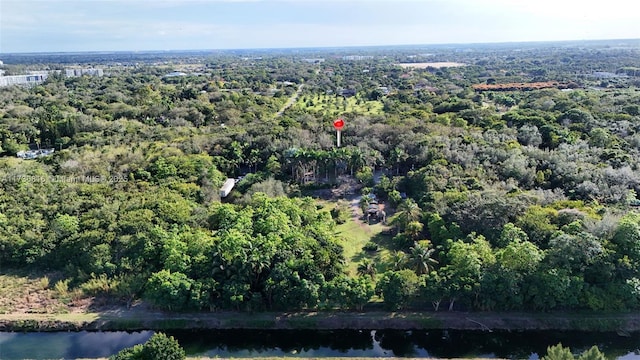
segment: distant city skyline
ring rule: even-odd
[[[384,1],[376,0],[46,0],[0,0],[0,53],[33,52],[186,50],[216,49],[326,47],[393,45],[583,40],[618,39],[640,39],[640,3],[623,0],[413,0]]]

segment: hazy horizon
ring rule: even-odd
[[[341,1],[331,0],[155,0],[0,0],[0,53],[166,51],[230,50],[239,49],[337,48],[342,47],[467,44],[640,39],[640,29],[637,25],[639,5],[622,0],[596,1],[554,0],[523,1],[501,0],[402,0],[398,1],[354,0]]]
[[[215,48],[208,49],[204,48],[198,49],[168,49],[122,50],[82,50],[60,51],[44,51],[22,52],[0,52],[0,54],[13,55],[29,55],[52,54],[115,53],[188,53],[208,52],[259,51],[313,50],[330,50],[376,48],[399,48],[404,47],[408,48],[417,47],[454,47],[491,45],[512,45],[521,44],[525,45],[530,44],[553,44],[591,42],[601,42],[605,43],[609,42],[624,41],[640,42],[640,38],[631,38],[627,39],[587,39],[567,40],[531,41],[514,41],[500,42],[442,43],[420,44],[395,44],[361,45],[330,46],[286,47],[222,48],[215,49]]]

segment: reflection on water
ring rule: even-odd
[[[170,333],[181,342],[189,354],[216,357],[255,357],[278,356],[301,357],[407,357],[468,358],[470,357],[536,359],[545,354],[547,347],[559,343],[570,347],[575,353],[580,353],[597,344],[610,358],[640,359],[640,333],[632,333],[623,338],[615,333],[594,333],[547,331],[508,332],[504,331],[485,332],[477,331],[445,331],[353,330],[321,331],[289,330],[262,331],[258,330],[226,330],[224,331],[182,331]]]
[[[467,357],[537,359],[546,352],[546,347],[559,343],[571,347],[573,351],[579,353],[596,344],[609,358],[630,359],[640,359],[640,333],[632,333],[625,337],[612,333],[589,333],[546,331],[511,332],[445,331],[354,330],[321,331],[301,330],[217,330],[199,331],[172,331],[167,333],[177,338],[189,355],[197,355],[213,357],[259,357],[274,356],[307,357],[416,357],[463,358]],[[154,332],[144,331],[140,332],[69,332],[47,333],[0,333],[0,359],[64,359],[108,357],[126,347],[145,342]]]
[[[147,341],[154,332],[148,331],[140,332],[71,332],[39,333],[12,333],[0,332],[0,359],[4,360],[17,359],[59,359],[92,358],[107,357],[123,349]]]

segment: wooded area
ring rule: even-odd
[[[66,77],[53,74],[41,86],[0,88],[0,273],[20,271],[56,276],[52,287],[68,301],[89,296],[131,304],[140,299],[160,308],[175,311],[334,309],[367,309],[382,301],[386,309],[513,310],[545,311],[562,309],[623,310],[640,308],[640,213],[636,212],[640,187],[640,73],[636,73],[640,51],[636,43],[624,47],[597,43],[570,45],[488,46],[459,51],[447,47],[325,50],[204,54],[143,59],[129,63],[120,59],[90,59],[104,69],[105,76]],[[352,221],[349,207],[332,197],[330,212],[316,198],[319,190],[337,188],[344,177],[354,180],[367,206],[374,196],[390,210],[385,233],[376,234],[355,257],[344,257],[344,247],[351,239],[335,230],[339,222]],[[52,56],[42,65],[20,57],[3,59],[8,74],[35,69],[61,69],[74,59]],[[494,84],[527,83],[573,84],[571,89],[494,89]],[[460,62],[467,66],[435,68],[402,68],[398,62]],[[55,153],[32,160],[17,159],[16,154],[30,148],[55,148]],[[221,202],[219,190],[226,178],[240,178],[229,198]],[[341,148],[336,147],[332,122],[338,116],[345,119]],[[361,60],[348,60],[353,53],[368,55]],[[165,76],[174,71],[184,72],[183,76]]]

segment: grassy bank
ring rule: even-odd
[[[613,314],[551,313],[543,314],[513,313],[474,313],[452,312],[425,313],[417,312],[366,312],[362,313],[340,312],[255,313],[220,312],[216,313],[191,313],[171,314],[149,311],[127,310],[118,310],[98,313],[66,314],[0,314],[0,331],[60,331],[93,330],[140,330],[145,329],[158,330],[181,329],[317,329],[321,330],[342,329],[442,329],[475,330],[556,330],[589,331],[614,331],[621,332],[640,331],[640,314]]]

